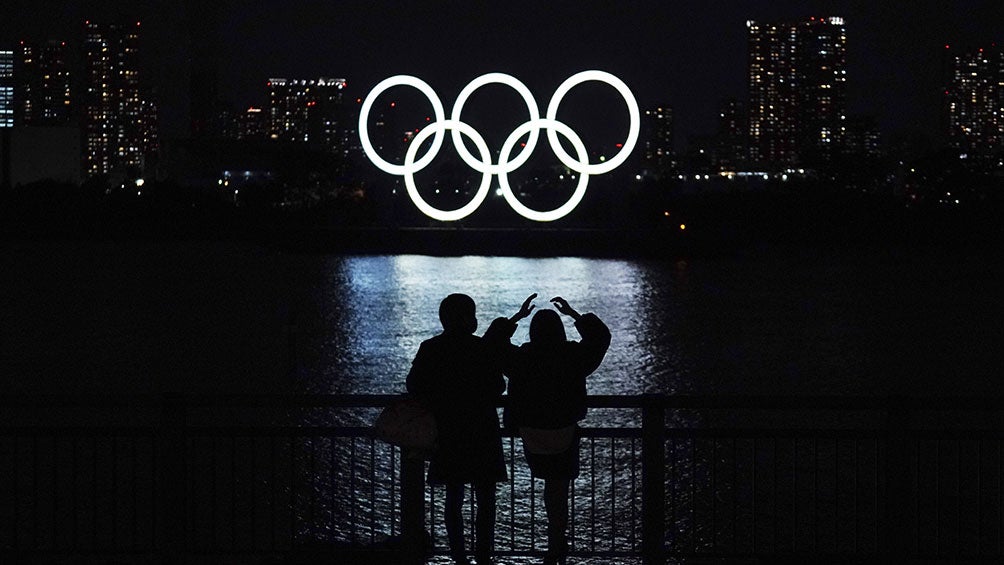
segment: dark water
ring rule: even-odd
[[[438,331],[437,302],[449,292],[466,292],[476,299],[482,331],[494,316],[511,315],[529,292],[539,292],[538,307],[547,306],[546,298],[560,294],[581,311],[597,312],[610,326],[615,338],[604,364],[590,382],[591,392],[600,394],[671,393],[786,394],[980,394],[997,391],[1003,309],[997,291],[1004,267],[996,257],[941,249],[785,250],[661,261],[560,258],[386,256],[329,256],[292,253],[249,244],[192,242],[146,243],[6,243],[0,245],[0,383],[7,392],[355,392],[378,393],[399,391],[419,342]],[[526,339],[525,322],[514,340]]]

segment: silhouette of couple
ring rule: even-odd
[[[428,467],[428,481],[446,487],[445,519],[451,555],[457,564],[467,565],[461,508],[466,484],[471,484],[477,509],[475,520],[475,558],[478,565],[491,563],[496,507],[495,484],[507,480],[496,406],[508,383],[509,402],[503,416],[507,428],[518,430],[532,476],[545,480],[544,499],[547,518],[548,549],[544,561],[545,565],[564,563],[567,555],[568,499],[570,482],[579,475],[577,423],[586,416],[586,377],[598,367],[608,348],[611,335],[605,324],[595,314],[579,314],[561,296],[550,299],[557,311],[542,308],[532,318],[529,330],[530,341],[518,347],[509,343],[519,321],[533,313],[536,294],[530,295],[512,318],[496,318],[482,337],[474,335],[478,325],[474,300],[463,294],[451,294],[442,301],[438,312],[444,331],[421,344],[407,379],[407,390],[426,399],[437,421],[439,447]],[[559,312],[573,319],[582,341],[568,341]]]

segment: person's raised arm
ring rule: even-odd
[[[525,318],[528,317],[535,307],[531,302],[537,297],[537,293],[533,293],[526,298],[519,311],[508,319],[510,323],[516,323]]]
[[[578,345],[581,354],[574,361],[579,366],[582,373],[586,376],[596,370],[601,362],[611,342],[611,335],[607,326],[594,313],[580,314],[561,297],[556,297],[551,299],[558,311],[573,318],[575,322],[575,326],[583,339]]]
[[[550,300],[558,311],[563,314],[571,317],[578,322],[581,316],[577,311],[572,308],[566,300],[560,297],[555,297]]]

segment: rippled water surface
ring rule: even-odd
[[[7,390],[153,392],[167,390],[249,392],[398,392],[420,342],[440,330],[436,312],[441,298],[452,292],[466,292],[478,302],[479,333],[497,316],[513,314],[528,293],[539,292],[538,307],[548,307],[546,299],[559,294],[582,312],[597,312],[614,334],[609,354],[590,382],[590,392],[602,394],[668,393],[799,394],[979,393],[996,390],[995,371],[1000,367],[1001,303],[994,291],[1004,270],[996,258],[939,250],[775,251],[663,261],[569,258],[382,256],[329,256],[291,253],[249,244],[176,242],[168,243],[5,243],[0,249],[1,348]],[[527,321],[513,339],[525,341]]]

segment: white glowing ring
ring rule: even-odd
[[[443,121],[445,117],[445,112],[441,101],[436,93],[428,84],[414,76],[404,75],[397,75],[379,82],[365,99],[360,110],[359,127],[359,135],[362,147],[364,151],[374,165],[385,172],[395,175],[403,175],[409,172],[413,173],[427,166],[436,157],[443,141],[443,129],[437,130],[437,134],[427,154],[410,166],[393,164],[380,157],[371,142],[367,125],[369,113],[376,98],[386,90],[394,86],[412,86],[424,94],[430,101],[437,122]]]
[[[552,221],[566,215],[582,201],[589,176],[609,172],[623,163],[636,145],[640,128],[640,113],[634,96],[620,79],[603,71],[591,70],[577,73],[563,82],[556,90],[549,103],[546,118],[541,120],[536,102],[524,84],[512,76],[501,73],[490,73],[474,79],[461,92],[451,113],[451,119],[447,121],[441,101],[428,84],[413,76],[397,75],[381,81],[367,96],[360,111],[359,132],[362,150],[378,168],[391,174],[403,176],[408,193],[420,211],[433,219],[451,221],[462,219],[477,209],[487,196],[492,175],[498,174],[502,193],[512,208],[525,218],[537,221]],[[628,108],[630,122],[627,139],[615,157],[603,163],[590,165],[584,143],[570,127],[555,118],[562,99],[572,87],[590,80],[603,82],[615,88],[623,97]],[[412,86],[424,94],[432,104],[436,120],[418,133],[411,141],[403,165],[392,164],[380,157],[370,142],[367,121],[374,101],[384,90],[397,85]],[[507,175],[525,163],[535,146],[541,128],[547,129],[549,143],[554,153],[565,166],[580,174],[579,182],[569,201],[555,210],[542,212],[530,209],[518,201],[509,184]],[[504,143],[498,164],[494,164],[484,138],[469,125],[460,120],[463,105],[477,88],[490,83],[500,83],[511,87],[523,97],[531,119],[517,127]],[[446,129],[453,130],[451,135],[458,153],[467,164],[483,175],[481,184],[473,200],[462,208],[451,211],[437,210],[422,199],[415,185],[414,174],[427,166],[438,155]],[[573,144],[579,159],[575,161],[564,149],[556,136],[560,132]],[[479,162],[465,147],[460,134],[466,135],[473,140],[482,158]],[[529,138],[523,151],[510,161],[509,156],[518,139],[527,133]],[[428,153],[416,161],[417,148],[431,135],[435,135]]]
[[[404,181],[408,194],[421,212],[434,219],[442,221],[454,221],[459,220],[473,213],[482,203],[488,195],[490,188],[491,174],[486,172],[482,173],[482,181],[472,201],[459,209],[448,211],[438,209],[430,205],[421,197],[415,184],[414,174],[418,169],[415,165],[414,159],[419,146],[433,133],[440,137],[446,129],[450,129],[461,133],[469,137],[474,142],[484,162],[491,163],[491,157],[487,144],[481,135],[471,125],[455,120],[440,120],[425,127],[413,138],[406,153],[404,163]]]
[[[580,174],[576,188],[569,200],[561,206],[553,210],[544,212],[530,209],[519,201],[512,190],[508,180],[508,173],[503,170],[499,175],[499,181],[503,196],[512,208],[518,213],[527,219],[544,222],[556,220],[563,217],[572,211],[583,199],[588,183],[588,174],[584,173]],[[553,132],[561,133],[571,142],[581,162],[588,161],[588,153],[583,143],[577,134],[567,125],[559,121],[548,119],[537,119],[525,123],[517,127],[510,135],[504,143],[500,152],[500,162],[505,162],[519,138],[526,133],[543,128],[547,129],[549,135]]]
[[[540,116],[537,104],[532,94],[525,84],[510,75],[502,73],[488,73],[473,80],[465,86],[456,99],[451,114],[451,119],[455,121],[461,121],[461,115],[464,105],[471,94],[484,85],[495,83],[506,85],[515,90],[523,99],[527,107],[530,121],[538,120]],[[487,165],[476,160],[463,143],[458,129],[452,129],[452,140],[459,155],[466,164],[479,172],[493,174],[499,174],[503,172],[511,172],[524,164],[529,158],[538,140],[539,134],[539,129],[531,130],[525,147],[511,162],[500,158],[499,164],[494,165],[489,161]]]
[[[552,128],[548,129],[548,137],[550,145],[558,158],[565,166],[582,174],[589,174],[594,175],[606,173],[621,165],[627,158],[633,149],[639,136],[640,128],[640,112],[635,98],[624,82],[612,74],[596,70],[588,70],[575,74],[567,79],[557,88],[550,101],[547,109],[546,118],[550,120],[555,120],[559,104],[570,89],[586,81],[598,81],[606,83],[616,89],[624,99],[629,113],[629,130],[627,138],[620,151],[615,157],[600,164],[589,164],[588,160],[576,162],[565,152],[558,139],[556,130]]]

